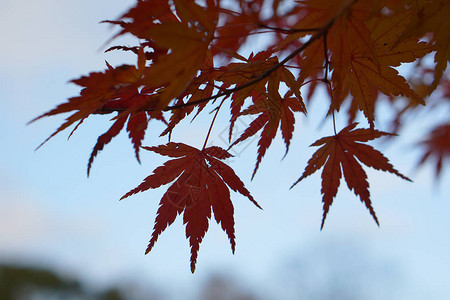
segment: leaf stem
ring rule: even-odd
[[[333,109],[332,116],[333,120],[333,124],[334,134],[337,135],[336,125],[335,118],[335,112]]]
[[[207,144],[207,142],[209,138],[212,128],[217,116],[220,109],[226,98],[224,98],[217,108],[210,126],[207,134],[205,140],[202,150],[204,150]]]

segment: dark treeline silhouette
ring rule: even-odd
[[[113,286],[103,290],[97,291],[87,287],[79,280],[63,276],[52,270],[36,267],[12,265],[0,265],[0,299],[5,300],[114,300],[165,300],[170,298],[164,296],[164,291],[155,290],[145,291],[133,288],[133,286]],[[233,281],[222,275],[214,275],[209,278],[200,288],[197,298],[201,300],[257,300],[258,298],[250,293],[242,290],[242,288]]]
[[[68,278],[58,274],[54,271],[36,267],[11,265],[0,265],[0,299],[5,300],[21,300],[52,299],[70,300],[74,299],[99,300],[119,300],[132,299],[127,296],[125,291],[115,287],[100,291],[93,291],[84,286],[79,280]],[[145,299],[158,299],[150,296]]]

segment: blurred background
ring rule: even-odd
[[[100,116],[88,119],[67,142],[70,130],[58,135],[38,150],[33,150],[62,123],[63,117],[46,119],[27,125],[29,121],[79,93],[79,88],[67,82],[89,72],[104,70],[106,60],[113,66],[125,63],[135,64],[135,57],[122,53],[104,53],[104,44],[116,31],[101,20],[118,18],[135,1],[129,0],[66,1],[48,0],[37,1],[1,0],[0,5],[0,114],[0,137],[2,141],[0,167],[0,299],[341,299],[450,299],[450,244],[449,240],[450,180],[448,169],[436,181],[432,165],[415,168],[421,152],[413,143],[437,122],[448,119],[448,111],[438,111],[420,116],[420,122],[413,122],[392,140],[374,143],[400,172],[413,179],[414,183],[406,182],[391,174],[367,170],[371,189],[371,199],[381,225],[377,227],[368,211],[343,183],[322,231],[320,225],[322,214],[319,172],[289,190],[290,186],[301,174],[314,149],[307,147],[319,138],[333,133],[330,121],[324,119],[325,95],[308,108],[308,119],[299,116],[289,154],[282,160],[285,150],[279,135],[267,153],[254,180],[250,181],[256,158],[256,140],[233,147],[235,157],[228,161],[264,210],[258,210],[244,197],[233,193],[237,242],[236,253],[232,255],[226,235],[213,220],[200,249],[196,272],[191,274],[189,266],[189,248],[182,221],[178,220],[164,232],[150,254],[143,255],[152,231],[158,203],[166,188],[150,191],[119,201],[123,194],[136,186],[166,159],[149,152],[141,152],[142,166],[135,161],[133,148],[124,132],[105,147],[94,163],[90,176],[86,177],[87,160],[98,136],[107,130],[111,116]],[[188,120],[174,131],[173,140],[201,147],[212,115],[207,114],[190,124]],[[216,123],[209,142],[225,148],[228,116],[224,109]],[[163,127],[157,123],[151,123],[143,145],[165,144],[166,140],[158,137]],[[235,130],[237,136],[249,123],[242,119]],[[134,41],[122,38],[111,44],[133,45]],[[379,110],[380,120],[388,119],[390,110]],[[378,129],[389,130],[381,121]],[[343,116],[338,124],[341,129],[345,121]]]

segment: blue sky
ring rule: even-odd
[[[140,182],[165,159],[146,151],[141,153],[142,166],[136,162],[132,147],[126,135],[122,134],[111,142],[94,162],[90,178],[85,177],[87,160],[97,137],[109,127],[109,116],[99,116],[86,121],[67,142],[68,131],[58,135],[36,152],[35,148],[59,126],[63,118],[44,119],[27,126],[28,121],[78,93],[79,89],[68,81],[86,73],[103,69],[105,59],[112,64],[134,63],[134,58],[121,54],[102,54],[101,47],[114,31],[98,21],[118,17],[134,1],[69,1],[45,0],[37,2],[20,0],[5,0],[0,3],[0,30],[3,42],[0,52],[0,136],[2,140],[0,170],[0,262],[46,265],[61,272],[80,276],[95,287],[122,281],[133,281],[169,288],[173,297],[182,294],[195,295],[196,288],[212,274],[224,274],[235,279],[248,289],[259,293],[262,299],[272,299],[278,294],[290,299],[319,290],[324,294],[332,288],[351,289],[355,286],[374,299],[443,299],[449,296],[450,244],[448,240],[450,203],[449,172],[444,173],[438,185],[434,181],[430,166],[414,171],[419,152],[411,144],[437,119],[449,118],[444,113],[437,113],[414,124],[393,142],[376,143],[398,170],[413,179],[414,183],[405,182],[391,174],[368,170],[373,205],[381,224],[379,229],[365,208],[343,183],[329,214],[323,231],[319,231],[322,213],[319,172],[289,190],[290,186],[301,174],[314,149],[307,147],[318,138],[332,134],[332,126],[327,120],[321,128],[323,104],[320,99],[309,110],[309,119],[298,117],[290,152],[283,161],[284,146],[279,135],[266,155],[254,180],[250,180],[256,158],[256,142],[251,143],[229,162],[264,210],[258,210],[244,197],[234,194],[237,245],[236,254],[232,256],[227,237],[213,220],[201,246],[196,273],[192,275],[189,269],[189,250],[181,220],[177,220],[160,238],[150,255],[143,255],[152,230],[157,207],[165,188],[139,194],[120,202],[119,197]],[[174,133],[173,140],[201,147],[212,116],[206,115],[191,125],[187,122]],[[209,142],[224,147],[222,133],[227,127],[228,114],[222,113],[215,126]],[[151,123],[143,145],[161,144],[167,141],[157,137],[163,128],[158,123]]]

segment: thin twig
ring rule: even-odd
[[[294,28],[289,29],[274,27],[266,25],[262,23],[258,23],[259,27],[260,27],[272,30],[276,32],[282,33],[284,34],[303,33],[313,32],[317,32],[321,30],[321,28],[304,28],[300,29]]]
[[[168,111],[202,103],[214,99],[216,99],[223,96],[227,96],[233,93],[246,88],[255,84],[268,77],[275,71],[308,47],[315,41],[319,39],[324,35],[327,30],[335,21],[335,19],[333,19],[328,23],[319,31],[315,34],[304,44],[300,47],[295,50],[280,62],[276,64],[272,67],[253,79],[245,83],[234,88],[228,89],[222,92],[215,95],[194,101],[183,104],[170,106],[166,107],[163,111]]]

